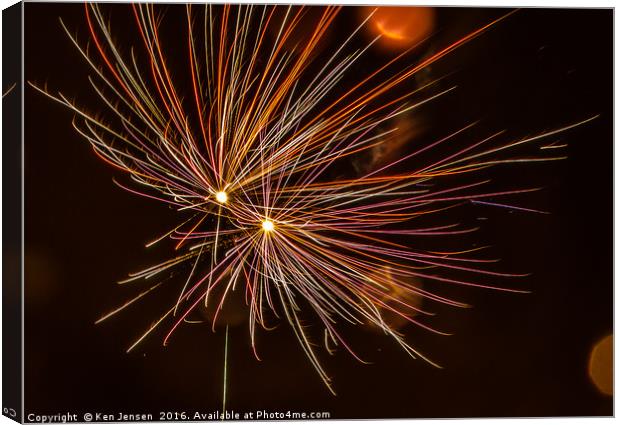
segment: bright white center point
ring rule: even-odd
[[[267,219],[262,222],[262,227],[264,231],[269,232],[274,230],[274,223],[271,221]]]
[[[215,196],[217,201],[222,204],[226,203],[228,199],[227,193],[223,191],[220,191],[215,194]]]

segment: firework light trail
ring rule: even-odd
[[[505,163],[556,160],[564,157],[547,145],[549,137],[585,123],[591,119],[520,139],[507,139],[503,132],[494,132],[460,147],[456,141],[471,137],[474,122],[372,170],[351,178],[333,177],[340,164],[395,137],[397,128],[386,129],[390,121],[452,91],[433,81],[409,91],[401,89],[415,74],[487,31],[509,14],[453,42],[416,64],[402,67],[401,61],[413,47],[360,76],[352,67],[380,37],[359,48],[353,41],[368,22],[364,21],[320,63],[315,63],[315,53],[341,8],[326,6],[304,42],[289,51],[292,34],[305,18],[306,8],[278,6],[186,6],[186,38],[174,41],[188,59],[182,79],[167,56],[159,30],[164,16],[151,4],[128,5],[142,43],[127,51],[120,48],[98,3],[85,5],[90,42],[87,46],[63,26],[96,75],[89,81],[110,114],[105,121],[63,95],[38,89],[76,112],[75,127],[101,159],[127,173],[134,184],[120,186],[133,193],[159,201],[188,214],[179,225],[147,246],[171,237],[176,243],[177,256],[133,275],[122,283],[152,278],[182,265],[189,265],[182,289],[167,311],[128,350],[132,349],[162,323],[171,323],[164,344],[198,306],[216,304],[213,327],[230,291],[243,291],[248,309],[249,334],[257,358],[256,328],[270,329],[270,319],[287,321],[316,371],[332,392],[331,379],[321,365],[316,348],[304,326],[302,316],[311,311],[324,330],[323,344],[329,353],[338,345],[360,359],[340,334],[341,324],[375,326],[395,339],[410,355],[430,361],[385,320],[386,311],[432,332],[443,333],[424,323],[424,317],[433,314],[410,300],[417,298],[461,308],[466,304],[412,284],[412,280],[517,291],[480,282],[478,277],[517,277],[490,269],[488,260],[476,258],[476,249],[457,252],[436,252],[413,248],[421,237],[459,235],[476,230],[453,223],[429,227],[418,224],[417,218],[473,202],[504,208],[508,204],[488,201],[537,189],[489,190],[487,179],[453,180],[446,186],[432,184],[454,176],[476,175],[478,171]],[[101,319],[108,318],[159,287],[159,282]],[[515,152],[524,145],[538,146],[534,155],[518,156]],[[427,153],[442,148],[442,159],[422,160]],[[190,81],[191,92],[182,89],[180,81]],[[142,54],[150,66],[139,66]]]

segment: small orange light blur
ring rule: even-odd
[[[396,6],[384,7],[376,7],[369,6],[361,8],[362,19],[366,19],[376,8],[376,10],[366,25],[370,36],[374,38],[378,35],[382,36],[378,42],[379,46],[392,50],[409,48],[421,42],[430,35],[434,27],[435,21],[435,9],[430,7],[400,7]]]
[[[593,348],[590,355],[589,366],[589,375],[593,383],[602,394],[613,396],[613,334],[610,334],[598,341]]]

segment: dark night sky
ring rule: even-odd
[[[524,9],[427,71],[434,76],[449,75],[446,84],[458,84],[458,90],[424,109],[420,118],[428,129],[421,142],[477,118],[485,129],[505,129],[517,138],[600,114],[596,121],[563,135],[569,159],[561,162],[494,169],[492,176],[497,187],[534,185],[545,190],[516,200],[520,205],[552,212],[548,215],[485,208],[462,211],[464,220],[483,215],[488,218],[475,237],[481,245],[489,244],[505,270],[532,273],[514,285],[533,291],[526,295],[468,288],[451,289],[475,308],[467,309],[440,308],[432,324],[455,335],[436,336],[415,328],[404,328],[411,342],[443,366],[442,370],[409,358],[392,340],[360,328],[345,333],[370,365],[359,364],[345,352],[321,356],[339,396],[332,397],[313,370],[286,324],[259,336],[260,363],[252,356],[246,324],[230,329],[228,408],[240,411],[258,410],[330,411],[333,418],[612,415],[612,399],[598,393],[586,374],[589,352],[596,340],[612,332],[612,10]],[[25,92],[26,136],[26,302],[25,319],[26,412],[88,411],[156,413],[163,411],[208,411],[220,408],[224,332],[211,333],[209,326],[182,326],[168,347],[161,347],[162,332],[156,333],[130,355],[124,350],[154,321],[176,293],[173,285],[100,326],[92,325],[98,317],[142,290],[142,286],[117,288],[114,281],[168,256],[167,246],[146,250],[143,244],[176,224],[175,211],[118,189],[111,181],[118,174],[99,160],[71,126],[72,113],[28,87]],[[26,80],[44,83],[93,110],[101,109],[87,83],[91,72],[60,27],[58,16],[84,41],[87,33],[82,4],[26,3],[25,25]],[[411,61],[506,11],[499,9],[439,9],[436,36],[420,51],[407,58]],[[356,15],[352,8],[344,8],[329,39],[333,43],[350,32]],[[375,50],[352,73],[386,56]],[[183,16],[184,8],[171,5],[168,17]],[[114,33],[120,41],[131,32],[113,25]],[[113,17],[122,16],[123,7],[116,6]]]

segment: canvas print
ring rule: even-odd
[[[22,422],[88,422],[613,416],[613,287],[612,266],[613,84],[613,9],[274,4],[91,3],[25,2],[3,12],[3,54],[6,65],[3,82],[4,220],[4,342],[12,347],[3,364],[4,415]]]

